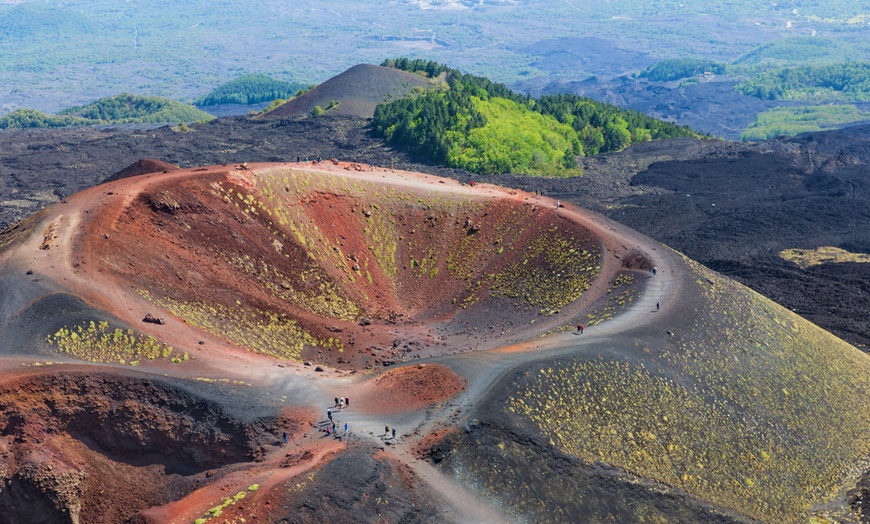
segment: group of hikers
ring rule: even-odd
[[[335,410],[342,411],[349,406],[349,397],[334,397],[334,405],[326,410],[327,414],[327,420],[320,423],[321,431],[325,432],[327,437],[331,435],[338,439],[348,436],[349,431],[349,427],[348,423],[344,423],[343,428],[343,434],[339,434],[337,422],[334,418]],[[383,439],[390,439],[395,440],[397,435],[396,427],[392,428],[386,423]],[[285,432],[284,442],[287,442]]]
[[[333,406],[327,409],[327,419],[326,423],[321,425],[327,436],[331,435],[338,439],[342,438],[342,437],[337,430],[337,424],[333,417],[333,410],[343,411],[345,407],[349,407],[349,397],[335,397]],[[346,422],[343,427],[343,435],[347,436],[349,432],[349,426]]]

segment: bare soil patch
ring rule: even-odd
[[[433,364],[418,364],[420,365],[404,366],[386,371],[370,382],[367,387],[360,395],[360,402],[366,406],[366,411],[376,414],[394,413],[419,409],[450,399],[465,388],[465,380],[443,365]]]

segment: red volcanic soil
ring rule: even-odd
[[[141,510],[170,502],[224,475],[224,471],[261,458],[265,449],[280,437],[281,430],[296,434],[309,425],[303,412],[287,411],[283,415],[273,408],[257,406],[235,393],[211,387],[173,384],[170,380],[116,372],[111,373],[68,367],[48,371],[6,374],[0,387],[0,466],[6,479],[6,489],[0,492],[0,522],[122,522]]]
[[[413,411],[448,399],[465,389],[466,381],[445,366],[437,364],[421,364],[414,366],[405,366],[386,371],[368,383],[366,388],[359,395],[359,403],[366,406],[366,411],[375,414],[395,413],[403,411]]]

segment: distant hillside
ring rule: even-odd
[[[390,144],[422,156],[433,162],[482,174],[521,173],[550,176],[576,176],[576,157],[621,150],[632,144],[656,139],[699,135],[690,129],[656,119],[643,114],[572,95],[548,95],[537,100],[513,92],[503,85],[482,77],[467,75],[432,62],[395,60],[393,65],[430,74],[436,72],[446,76],[447,90],[429,91],[418,96],[379,105],[374,114],[374,130]]]
[[[741,140],[765,140],[781,136],[792,136],[804,133],[835,129],[859,122],[870,122],[870,112],[860,110],[855,105],[847,104],[826,104],[824,105],[778,107],[759,114],[756,119],[741,135]]]
[[[286,99],[296,95],[299,90],[305,88],[303,84],[275,79],[265,74],[248,74],[233,80],[222,85],[196,101],[195,105],[201,107],[225,104],[238,104],[249,105],[281,99]]]
[[[24,109],[15,111],[0,118],[0,129],[80,126],[106,124],[155,123],[171,123],[205,121],[212,120],[213,116],[181,102],[153,96],[139,96],[126,93],[104,98],[87,105],[68,108],[53,116],[31,109]]]
[[[631,0],[600,2],[554,2],[546,0],[361,2],[349,0],[318,0],[290,6],[281,2],[210,1],[206,0],[129,2],[120,11],[117,0],[0,0],[0,113],[27,107],[50,113],[138,85],[153,94],[180,100],[195,100],[220,83],[240,75],[239,64],[244,64],[245,72],[265,72],[277,77],[317,84],[357,63],[404,54],[422,55],[511,84],[530,82],[536,90],[553,81],[572,82],[594,75],[602,80],[640,70],[661,59],[695,56],[728,62],[774,39],[812,31],[854,50],[858,58],[870,56],[870,39],[866,38],[868,16],[866,2],[851,0],[751,0],[697,3]],[[255,24],[253,29],[239,29],[242,20]]]
[[[738,85],[736,89],[744,94],[763,99],[778,100],[782,99],[797,100],[842,101],[870,101],[870,63],[862,62],[845,62],[825,65],[809,65],[797,67],[773,69]]]
[[[832,62],[859,59],[861,55],[847,45],[836,41],[818,37],[793,37],[779,39],[756,48],[734,61],[734,65],[745,65],[749,66],[761,64],[782,66],[799,64]]]
[[[368,118],[372,117],[377,105],[386,101],[402,98],[411,94],[415,88],[428,90],[433,84],[423,76],[385,67],[367,64],[360,64],[326,81],[296,98],[265,114],[265,118],[287,118],[308,115],[318,107],[332,115],[353,116]]]
[[[14,40],[21,39],[46,38],[78,38],[103,29],[96,25],[87,17],[78,11],[64,7],[33,2],[23,3],[13,1],[0,3],[17,4],[8,9],[0,12],[0,38]]]

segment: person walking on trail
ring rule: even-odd
[[[345,423],[344,426],[344,430],[345,436],[348,432],[348,423]]]
[[[656,304],[656,311],[658,312],[660,309],[660,304],[658,301]]]
[[[327,412],[328,420],[332,421],[332,411],[331,409],[327,409]]]
[[[657,267],[654,266],[652,269],[652,273],[654,277],[655,276],[657,275]]]
[[[282,437],[283,435],[283,443],[286,444],[288,443],[288,435],[286,431],[284,431]]]
[[[389,435],[390,429],[389,425],[385,425],[385,434],[384,432],[385,437]]]
[[[392,436],[392,439],[395,440],[396,436],[396,429],[394,428],[392,428],[391,432]]]
[[[578,333],[582,335],[585,328],[585,326],[581,323],[577,325],[577,329]]]
[[[344,400],[345,400],[345,407],[349,407],[349,398],[346,397]]]

